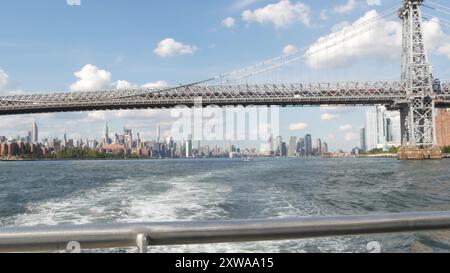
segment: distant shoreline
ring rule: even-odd
[[[399,156],[396,154],[382,153],[384,154],[373,154],[361,155],[357,157],[366,158],[396,158]]]
[[[40,158],[36,159],[18,158],[0,158],[0,162],[53,162],[62,161],[60,162],[69,161],[146,161],[175,160],[186,160],[209,159],[231,159],[227,157],[219,157],[205,158],[201,157],[199,158],[84,158],[60,159]],[[373,155],[361,155],[350,157],[322,157],[318,156],[313,158],[335,159],[344,158],[397,158],[397,154],[377,154]],[[279,159],[276,157],[270,157],[263,156],[254,158],[268,159],[267,158]],[[308,157],[285,157],[288,158],[310,158]],[[230,160],[240,159],[245,160],[243,156],[242,158],[234,158]],[[450,155],[447,156],[450,158]]]

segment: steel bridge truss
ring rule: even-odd
[[[219,105],[217,106],[236,105],[248,106],[253,105],[279,105],[283,106],[308,105],[362,105],[391,104],[406,97],[407,90],[405,82],[373,82],[355,83],[340,83],[332,84],[328,83],[314,84],[246,85],[187,86],[161,90],[141,89],[113,91],[82,92],[6,96],[0,98],[0,115],[78,111],[152,108],[171,108],[182,105],[191,107],[201,99],[203,106]]]

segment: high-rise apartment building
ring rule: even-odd
[[[360,148],[362,152],[367,152],[366,141],[366,131],[365,127],[364,127],[360,129]]]
[[[312,140],[312,136],[309,134],[308,133],[305,137],[305,155],[308,156],[312,156],[313,152]]]
[[[290,137],[290,138],[288,150],[288,155],[289,157],[293,157],[297,156],[297,137],[293,136]]]
[[[365,140],[365,147],[367,151],[378,148],[379,149],[383,149],[389,146],[401,146],[400,120],[400,116],[398,112],[393,112],[387,111],[384,106],[369,107],[366,112]]]
[[[319,137],[319,139],[317,139],[316,144],[316,151],[318,155],[321,155],[323,153],[322,148],[323,148],[322,145],[322,141]]]
[[[297,153],[301,156],[305,156],[306,151],[305,150],[305,138],[299,138],[297,144]]]

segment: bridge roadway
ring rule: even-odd
[[[199,85],[190,85],[156,90],[151,89],[110,90],[90,92],[67,92],[26,95],[0,96],[0,115],[5,115],[39,113],[66,112],[129,109],[152,109],[171,108],[182,105],[192,107],[201,98],[203,107],[214,105],[223,106],[277,105],[281,106],[320,105],[373,105],[377,104],[392,105],[406,100],[406,84],[402,82],[346,82],[348,83],[295,84],[229,85],[203,86]],[[435,96],[436,107],[450,107],[450,82],[441,85]]]

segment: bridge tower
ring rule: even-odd
[[[434,97],[432,69],[429,62],[424,42],[423,32],[421,6],[424,0],[403,0],[403,5],[399,11],[399,15],[403,22],[402,60],[401,75],[402,81],[406,82],[407,90],[407,97],[400,107],[402,135],[402,147],[413,147],[416,149],[430,149],[436,145],[436,139],[434,115]]]

